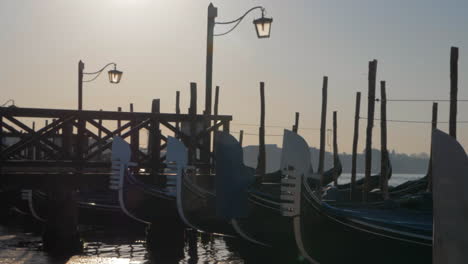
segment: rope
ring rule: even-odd
[[[257,124],[239,123],[231,123],[231,125],[238,126],[258,126],[256,127],[260,126]],[[287,129],[291,128],[289,126],[275,125],[265,125],[265,127],[281,128],[285,128]],[[320,130],[320,128],[315,128],[305,127],[303,128],[299,127],[299,129],[304,130]]]
[[[453,100],[445,99],[433,99],[435,100],[427,99],[388,99],[385,101],[390,102],[450,102]],[[458,99],[460,100],[455,100],[458,102],[468,102],[468,99]],[[376,99],[376,101],[380,101],[380,99]]]
[[[432,122],[430,121],[411,120],[385,120],[388,122],[393,122],[406,123],[410,123],[427,124],[432,124]],[[439,121],[436,123],[441,124],[450,123],[447,121]],[[457,123],[468,123],[468,121],[457,121]],[[364,119],[367,120],[367,118],[365,117],[360,117],[360,119]],[[381,121],[381,119],[373,119],[376,121]]]

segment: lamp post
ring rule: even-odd
[[[84,72],[84,64],[80,59],[78,66],[78,110],[82,110],[83,102],[82,96],[82,92],[83,82],[91,82],[95,80],[108,66],[114,66],[114,69],[108,71],[109,82],[115,84],[119,83],[121,79],[123,72],[117,70],[116,67],[116,63],[109,63],[107,64],[99,70],[95,72]],[[88,80],[83,80],[84,75],[94,75],[94,77]]]
[[[251,8],[238,18],[234,20],[225,22],[216,22],[215,20],[217,16],[217,9],[211,2],[208,7],[207,24],[207,45],[206,68],[206,79],[205,102],[205,115],[211,115],[212,101],[212,85],[213,63],[213,41],[215,36],[221,36],[226,35],[234,30],[249,13],[255,10],[261,10],[262,14],[261,18],[256,19],[252,22],[255,26],[258,39],[259,38],[269,38],[273,19],[265,17],[265,8],[258,6]],[[233,24],[232,28],[225,32],[220,34],[214,34],[214,28],[216,24],[227,25]],[[204,140],[209,150],[210,148],[210,135],[207,135]],[[202,159],[209,160],[209,154],[202,155]],[[209,127],[209,123],[205,125]]]
[[[257,6],[252,8],[247,11],[240,17],[234,20],[226,22],[216,22],[215,20],[217,16],[217,9],[211,2],[208,7],[207,36],[207,46],[206,69],[206,84],[205,107],[205,114],[210,115],[211,113],[212,76],[213,68],[213,42],[214,36],[221,36],[226,35],[235,29],[246,16],[251,12],[255,10],[261,10],[262,14],[261,18],[256,19],[252,22],[254,23],[258,39],[259,38],[270,38],[271,25],[274,19],[265,17],[265,8],[261,6]],[[233,24],[235,25],[232,28],[225,32],[220,34],[214,34],[214,28],[216,24],[226,25]]]

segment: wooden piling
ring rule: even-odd
[[[261,103],[260,112],[260,117],[259,138],[259,147],[258,160],[256,173],[262,177],[259,178],[263,178],[266,172],[266,160],[265,139],[265,101],[264,86],[264,82],[260,82],[260,99]]]
[[[180,114],[180,91],[176,91],[176,110],[175,108],[176,114]],[[180,130],[180,123],[177,121],[175,124],[176,129],[179,130]],[[177,133],[175,134],[176,138],[178,136]]]
[[[242,130],[240,130],[239,141],[240,146],[244,145],[243,144],[243,135],[244,131]]]
[[[98,131],[98,137],[101,141],[102,137],[102,121],[101,117],[98,121],[99,126]],[[102,160],[102,143],[100,140],[98,143],[98,149],[99,151],[98,156],[98,160]],[[102,112],[102,109],[99,110]]]
[[[437,129],[438,111],[438,104],[437,102],[433,102],[432,109],[432,115],[431,134],[431,144],[429,164],[428,168],[427,177],[428,179],[427,192],[432,192],[433,170],[432,163],[433,158],[432,147],[432,134],[435,129]]]
[[[190,84],[190,100],[189,115],[191,116],[190,120],[190,133],[191,135],[188,149],[189,155],[189,164],[193,164],[196,160],[196,150],[195,146],[196,144],[194,136],[196,132],[196,122],[195,118],[197,113],[197,84],[193,82],[191,83]]]
[[[120,129],[121,127],[121,121],[119,118],[117,121],[117,128]],[[122,111],[122,108],[120,107],[118,107],[117,111],[120,112]],[[120,132],[119,130],[118,135],[121,136],[121,131]]]
[[[381,190],[383,197],[384,201],[389,199],[388,184],[388,176],[387,178],[388,165],[387,161],[389,157],[387,146],[387,132],[386,105],[387,101],[386,92],[386,81],[381,81],[381,121],[380,120],[381,128],[381,161],[380,184]]]
[[[295,122],[292,128],[292,130],[294,133],[298,133],[299,123],[299,112],[296,112],[295,115]]]
[[[43,248],[47,251],[56,254],[64,255],[77,253],[81,251],[83,246],[78,231],[78,217],[77,194],[75,188],[66,175],[59,175],[55,177],[49,177],[47,185],[48,203],[47,221],[45,227],[45,231],[43,235]],[[62,136],[62,147],[67,158],[71,159],[74,155],[72,151],[73,128],[71,122],[64,125]]]
[[[322,96],[321,121],[320,134],[320,148],[319,157],[318,172],[321,178],[320,182],[322,186],[324,168],[325,145],[326,135],[326,126],[327,104],[327,97],[328,77],[326,76],[323,77]]]
[[[354,127],[353,145],[352,150],[352,157],[351,178],[351,187],[350,198],[352,201],[353,197],[353,193],[355,192],[356,182],[357,157],[357,151],[359,135],[359,127],[360,111],[361,93],[357,91],[356,96],[355,114]]]
[[[458,80],[458,62],[459,52],[458,47],[451,47],[450,62],[450,105],[449,128],[449,135],[456,139],[457,118],[457,114]]]
[[[130,143],[132,155],[132,161],[137,162],[138,160],[139,140],[139,131],[137,130],[138,131],[133,131],[130,136]],[[134,117],[131,121],[130,119],[131,124],[130,126],[130,130],[133,130],[135,127],[137,123],[137,121]],[[133,103],[131,103],[130,106],[130,112],[132,112],[133,114],[134,110]]]
[[[377,64],[377,60],[369,61],[368,89],[368,108],[367,123],[366,138],[365,161],[365,178],[363,192],[363,201],[367,203],[367,195],[369,191],[369,183],[371,174],[372,156],[372,133],[374,120],[375,98],[376,78]]]
[[[339,160],[338,153],[337,133],[337,111],[334,111],[333,114],[333,161],[334,167],[335,169],[338,165]],[[334,186],[337,186],[338,184],[337,178],[338,178],[337,172],[335,172],[334,177]]]
[[[160,99],[152,99],[152,106],[151,110],[152,114],[150,125],[151,126],[149,144],[148,148],[150,155],[151,159],[150,164],[151,162],[151,174],[156,184],[161,185],[165,185],[165,179],[159,175],[159,169],[161,168],[160,164],[161,148],[161,136],[160,125],[158,115],[160,112]]]

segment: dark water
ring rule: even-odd
[[[12,223],[5,225],[0,225],[0,264],[21,264],[25,263],[38,264],[136,264],[193,263],[303,263],[302,259],[293,254],[287,253],[282,249],[272,249],[256,247],[246,242],[236,239],[197,233],[190,231],[182,231],[183,235],[176,242],[158,241],[151,245],[147,244],[144,232],[140,231],[136,234],[97,229],[83,231],[84,247],[83,253],[71,257],[63,258],[52,257],[41,250],[41,237],[30,230],[25,230],[24,224]],[[408,175],[398,174],[393,176],[389,184],[396,185],[408,180],[416,179],[422,175]],[[349,182],[349,174],[344,174],[340,179],[340,183]]]

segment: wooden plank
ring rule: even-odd
[[[132,113],[128,112],[106,111],[93,111],[89,110],[83,111],[59,109],[31,108],[22,108],[0,107],[0,116],[6,116],[40,118],[61,118],[73,115],[73,116],[80,117],[87,119],[120,120],[125,120],[129,121],[134,118],[143,119],[151,118],[153,114],[146,112],[136,112]],[[191,117],[189,114],[159,113],[158,116],[159,120],[164,120],[168,122],[185,121],[190,121]],[[232,116],[225,115],[211,116],[207,117],[202,115],[195,115],[195,120],[203,120],[207,118],[211,120],[232,120]]]

